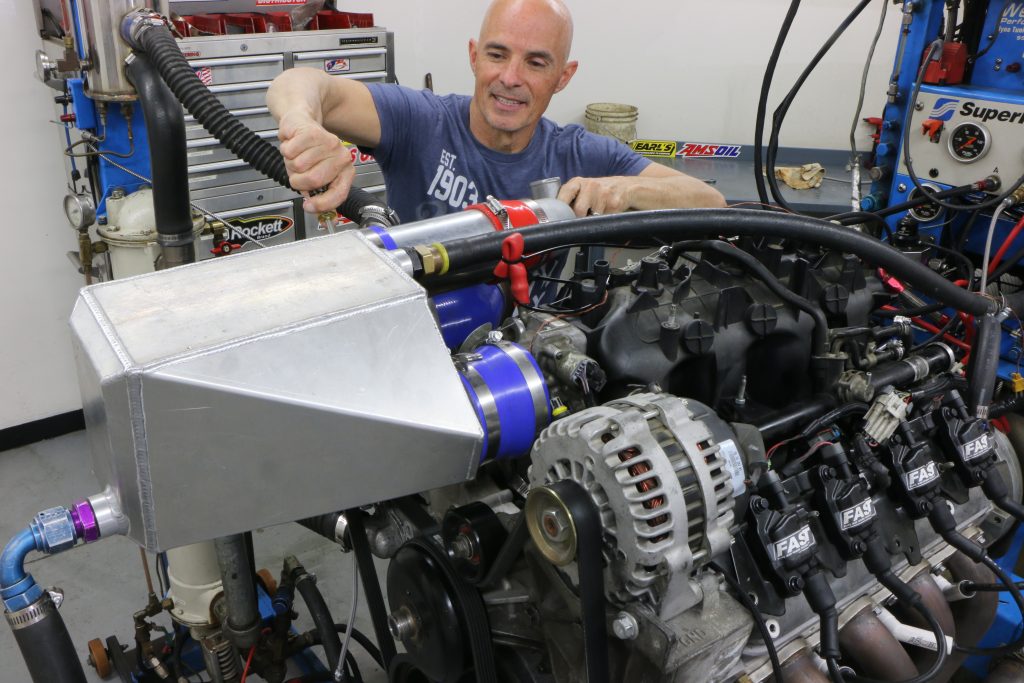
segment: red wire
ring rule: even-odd
[[[1002,258],[1012,244],[1015,239],[1024,227],[1024,216],[1015,224],[1015,225],[991,260],[988,270],[989,274],[993,273]]]
[[[244,668],[241,676],[240,683],[245,683],[250,666],[255,652],[256,646],[254,645],[250,648],[250,652],[248,654]]]

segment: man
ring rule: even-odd
[[[373,153],[384,172],[389,202],[404,223],[462,209],[491,195],[504,199],[529,197],[529,182],[559,175],[564,183],[558,197],[572,205],[577,216],[641,209],[724,206],[723,196],[703,182],[640,157],[619,142],[588,133],[575,124],[561,128],[542,116],[554,94],[567,86],[579,64],[568,60],[573,31],[571,16],[561,0],[494,0],[484,18],[478,40],[469,41],[469,57],[476,84],[473,96],[439,96],[388,84],[366,84],[311,69],[289,69],[276,78],[268,93],[268,106],[279,123],[281,148],[293,187],[306,192],[327,186],[325,192],[306,198],[303,208],[314,213],[336,208],[345,199],[354,177],[354,167],[338,135]]]

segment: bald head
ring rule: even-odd
[[[480,32],[480,41],[483,45],[489,36],[509,25],[518,25],[527,26],[534,25],[543,26],[556,37],[551,47],[556,51],[555,57],[557,61],[563,64],[568,61],[573,35],[573,24],[571,15],[565,4],[560,0],[494,0],[489,6],[482,22]]]

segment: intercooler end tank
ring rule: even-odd
[[[128,523],[128,536],[153,552],[460,482],[474,475],[483,445],[483,431],[443,341],[424,290],[401,271],[387,256],[353,231],[217,259],[84,288],[70,319],[95,473],[101,485],[114,490]]]

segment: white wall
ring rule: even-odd
[[[0,107],[0,130],[4,131],[0,180],[0,204],[2,208],[0,272],[0,429],[73,410],[81,407],[67,322],[81,280],[64,254],[77,247],[75,237],[60,208],[66,185],[59,126],[49,122],[54,118],[52,98],[57,93],[34,79],[34,52],[40,45],[31,3],[24,0],[0,0],[0,41],[5,51],[3,83],[4,106]]]
[[[548,115],[561,123],[582,122],[586,103],[610,101],[632,103],[641,109],[637,132],[644,137],[748,143],[753,139],[754,114],[763,73],[789,0],[634,0],[566,0],[575,18],[574,57],[581,65],[569,87],[553,99]],[[401,83],[422,88],[424,73],[432,72],[435,91],[471,93],[473,85],[467,58],[467,39],[475,36],[487,3],[482,0],[444,0],[427,3],[414,0],[350,0],[339,4],[354,11],[374,11],[377,23],[396,31],[397,71]],[[864,61],[881,12],[881,0],[876,0],[865,10],[806,83],[787,120],[782,142],[785,146],[846,147]],[[772,104],[784,94],[825,39],[856,3],[851,0],[816,0],[801,7],[778,68]],[[899,30],[899,7],[890,7],[869,83],[864,116],[880,114]]]
[[[554,99],[549,114],[561,123],[580,122],[587,102],[620,101],[640,106],[639,134],[647,137],[749,143],[762,73],[789,0],[634,0],[567,0],[576,20],[575,56],[581,68],[568,89]],[[50,100],[53,92],[33,79],[33,54],[38,44],[29,1],[0,0],[0,44],[5,46],[4,94],[9,105],[0,108],[0,130],[5,131],[4,165],[0,166],[0,206],[5,207],[3,267],[0,271],[0,316],[5,342],[0,353],[0,429],[80,407],[66,322],[80,281],[63,254],[76,245],[60,209],[64,180],[58,127],[48,122],[53,116]],[[468,39],[476,34],[486,3],[482,0],[345,0],[344,9],[375,12],[377,22],[397,32],[397,71],[401,83],[422,88],[424,74],[431,71],[437,92],[472,92],[472,81],[465,52]],[[875,0],[807,83],[789,118],[782,144],[817,147],[845,147],[862,66],[883,0]],[[781,96],[823,41],[854,4],[853,0],[817,0],[804,4],[779,67],[774,95]],[[865,115],[879,113],[898,34],[898,8],[892,8],[875,61]]]

